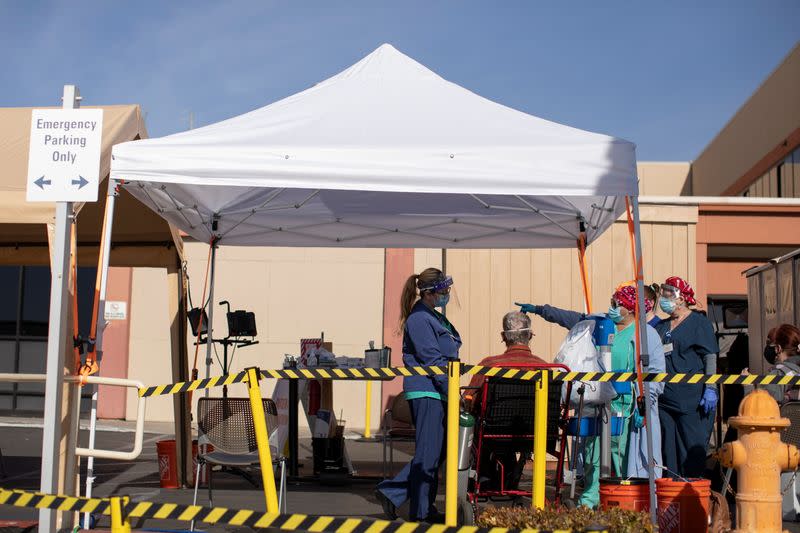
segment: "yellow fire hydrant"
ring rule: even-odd
[[[755,390],[744,398],[739,407],[738,416],[729,418],[729,425],[738,429],[738,440],[723,445],[718,454],[722,466],[736,468],[738,483],[736,499],[737,532],[781,533],[782,529],[781,493],[780,478],[781,472],[796,470],[800,461],[800,454],[795,446],[781,442],[780,429],[789,426],[790,420],[781,417],[777,402],[764,390]]]

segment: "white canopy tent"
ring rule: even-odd
[[[632,197],[638,238],[638,215],[635,146],[628,141],[547,121],[492,102],[444,79],[386,43],[352,67],[300,93],[232,119],[174,135],[115,145],[110,178],[124,182],[128,191],[181,230],[199,240],[228,245],[479,248],[547,248],[576,246],[580,237],[590,244],[625,211],[625,196]]]
[[[449,82],[386,44],[345,71],[305,91],[249,113],[201,128],[165,137],[119,144],[113,149],[112,178],[134,182],[126,187],[131,193],[194,238],[209,241],[213,231],[227,245],[486,248],[495,247],[574,247],[584,220],[589,243],[625,210],[619,196],[637,194],[635,146],[630,142],[557,124],[497,104]],[[218,218],[218,231],[210,229],[214,217]]]

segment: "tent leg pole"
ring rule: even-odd
[[[642,266],[642,257],[641,234],[638,196],[630,196],[633,216],[636,265],[634,265],[637,283],[637,305],[640,310],[645,310],[644,297],[644,288]],[[657,524],[657,505],[655,481],[655,465],[653,461],[653,440],[649,425],[653,420],[647,419],[645,430],[649,464],[648,472],[650,492],[650,512],[652,524]],[[646,313],[639,312],[639,339],[641,350],[641,359],[643,368],[649,366],[649,349],[646,331],[647,326]],[[650,385],[648,381],[644,386],[645,409],[648,415],[651,411]]]
[[[56,212],[55,235],[53,241],[53,256],[49,312],[45,393],[44,424],[42,443],[42,459],[40,485],[41,492],[55,494],[59,493],[59,473],[62,462],[60,451],[60,444],[62,440],[62,410],[64,366],[68,335],[68,295],[70,232],[70,226],[73,215],[73,204],[69,202],[56,202]],[[58,511],[49,509],[39,509],[39,533],[53,533],[57,530]]]
[[[205,378],[209,378],[212,364],[213,334],[214,300],[216,260],[217,248],[216,239],[211,244],[212,247],[211,258],[208,309],[208,325],[206,355],[206,371]],[[206,398],[209,396],[209,389],[205,389],[204,394]]]
[[[185,272],[180,258],[176,253],[175,264],[167,269],[169,297],[169,314],[172,322],[170,328],[171,354],[171,373],[173,382],[180,382],[190,380],[187,345],[186,289]],[[174,394],[173,399],[174,425],[176,444],[179,483],[184,486],[189,485],[189,476],[193,469],[192,465],[191,440],[191,417],[189,409],[188,394]]]
[[[95,355],[97,362],[102,359],[103,352],[102,348],[105,325],[104,309],[107,291],[112,230],[116,198],[119,194],[117,180],[109,178],[106,202],[106,218],[103,226],[104,230],[101,240],[101,244],[99,252],[101,256],[99,269],[96,275],[100,276],[99,307],[97,329],[97,336],[95,346]],[[98,396],[98,389],[96,385],[92,394],[89,427],[89,439],[88,447],[92,450],[95,446]],[[87,460],[87,467],[85,495],[89,499],[92,494],[94,479],[93,471],[94,465],[94,457],[89,456]],[[89,529],[89,513],[84,513],[84,527]]]

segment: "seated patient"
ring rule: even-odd
[[[531,320],[527,314],[519,312],[510,312],[503,317],[501,337],[506,346],[505,352],[498,355],[486,357],[477,364],[481,366],[513,366],[537,364],[547,364],[544,360],[532,354],[529,344],[533,336],[531,325]],[[500,464],[505,475],[504,486],[505,490],[516,490],[518,486],[528,456],[505,452],[490,452],[485,445],[479,475],[489,479],[481,481],[481,490],[500,490]],[[469,384],[470,390],[464,395],[468,410],[472,410],[477,417],[481,404],[480,389],[486,379],[484,375],[475,375]]]

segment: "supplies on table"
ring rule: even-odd
[[[336,357],[336,361],[338,368],[364,368],[364,358],[341,356]]]
[[[338,358],[332,353],[324,348],[320,347],[312,347],[307,350],[305,357],[305,365],[307,368],[324,367],[328,367],[330,368],[338,366],[337,361]]]
[[[391,356],[391,348],[385,347],[377,350],[374,346],[374,341],[369,341],[369,349],[365,350],[364,362],[364,366],[368,368],[384,368],[390,366]]]

